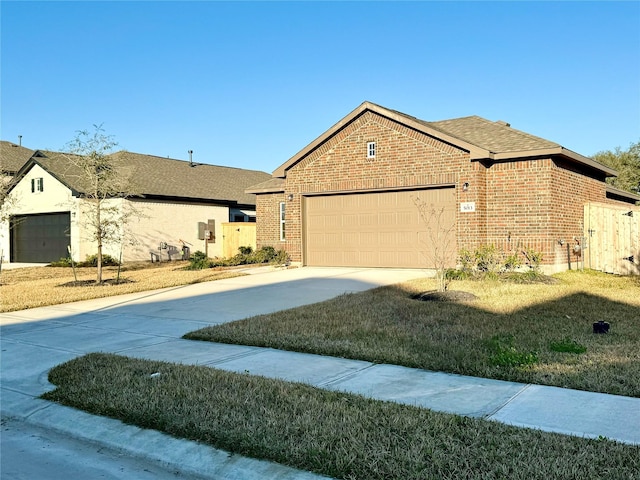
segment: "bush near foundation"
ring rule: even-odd
[[[274,264],[283,265],[289,263],[289,258],[285,250],[276,250],[270,246],[265,246],[254,252],[251,247],[246,246],[239,248],[239,253],[232,257],[228,258],[222,258],[208,259],[203,252],[199,251],[194,252],[191,257],[189,266],[185,268],[191,270],[195,270],[207,268],[224,267],[255,264]]]
[[[97,254],[86,257],[85,261],[75,263],[76,267],[97,267]],[[62,257],[58,262],[53,262],[48,266],[55,267],[72,267],[72,260],[68,257]],[[103,254],[102,259],[102,266],[118,266],[119,262],[108,254]]]
[[[528,247],[518,248],[510,252],[501,252],[493,245],[482,245],[473,250],[465,249],[459,250],[458,263],[459,267],[455,269],[449,269],[446,273],[447,278],[452,280],[471,279],[500,279],[512,281],[517,283],[537,281],[546,278],[540,271],[540,267],[544,254]],[[522,269],[526,264],[529,268],[523,271]]]

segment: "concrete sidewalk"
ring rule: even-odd
[[[160,462],[186,474],[208,478],[305,479],[317,476],[278,465],[228,454],[196,443],[172,438],[160,433],[126,425],[114,420],[95,416],[40,400],[37,396],[53,387],[47,381],[47,370],[58,364],[85,353],[101,351],[142,358],[200,365],[306,383],[323,388],[357,393],[374,398],[421,406],[435,410],[488,419],[514,425],[592,438],[604,437],[630,444],[640,444],[640,399],[446,374],[388,365],[254,347],[186,341],[179,338],[185,333],[202,327],[324,300],[346,292],[353,292],[423,276],[422,271],[374,269],[301,268],[247,276],[182,287],[9,313],[0,315],[2,354],[0,377],[2,390],[2,415],[126,452],[131,455]]]

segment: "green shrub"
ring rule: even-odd
[[[98,254],[93,254],[95,255],[87,256],[85,261],[77,264],[78,266],[85,267],[97,267],[98,259]],[[118,266],[119,262],[108,254],[102,254],[102,266]]]
[[[498,249],[493,245],[482,245],[474,252],[474,257],[476,262],[476,266],[479,271],[486,272],[494,272],[498,269],[499,261]]]
[[[75,267],[97,267],[97,254],[86,257],[85,261],[75,263]],[[59,260],[51,263],[50,266],[55,267],[71,267],[72,265],[71,259],[68,257],[63,257]],[[102,259],[102,266],[118,266],[119,262],[108,254],[103,254]]]
[[[526,246],[523,252],[525,257],[530,268],[535,271],[539,271],[543,256],[542,252],[540,252]]]
[[[446,278],[450,280],[458,280],[470,278],[477,280],[498,280],[516,283],[549,283],[550,278],[541,273],[540,266],[543,257],[542,253],[526,247],[522,252],[530,269],[523,272],[517,271],[524,263],[517,250],[510,253],[502,253],[493,245],[481,245],[473,251],[466,249],[461,249],[458,254],[459,269],[446,271]]]
[[[473,273],[464,269],[447,269],[445,272],[445,280],[463,280],[471,277]]]
[[[513,271],[517,269],[522,266],[522,261],[519,256],[517,252],[513,252],[512,254],[508,255],[505,259],[503,263],[503,269],[508,272]]]
[[[290,262],[290,258],[288,254],[284,249],[279,249],[281,250],[276,251],[275,255],[269,260],[269,263],[279,265],[285,265],[289,263]]]
[[[256,251],[250,263],[268,263],[274,258],[276,254],[276,250],[271,246],[265,246]]]
[[[185,268],[188,270],[200,270],[206,268],[212,268],[212,263],[207,257],[204,252],[200,251],[196,251],[190,256],[189,261],[189,265]]]
[[[459,260],[461,268],[459,269],[463,272],[465,272],[468,274],[472,274],[474,270],[476,265],[475,260],[475,256],[472,252],[467,249],[461,249],[459,252]]]
[[[246,247],[239,247],[239,253],[229,258],[222,258],[210,259],[206,258],[204,253],[199,251],[194,253],[190,259],[190,265],[186,268],[190,270],[218,267],[226,267],[255,264],[263,264],[267,263],[278,264],[283,264],[287,263],[289,259],[286,251],[282,250],[276,251],[272,246],[265,246],[254,252],[252,248],[248,246]]]
[[[70,267],[72,266],[70,257],[61,257],[58,261],[52,262],[48,266],[55,267]]]

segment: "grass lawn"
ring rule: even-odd
[[[603,440],[589,440],[508,426],[487,421],[434,412],[424,409],[368,399],[356,395],[327,391],[308,386],[196,366],[188,366],[134,359],[107,354],[92,354],[68,362],[51,370],[48,379],[58,387],[42,397],[97,414],[110,416],[135,425],[206,443],[231,452],[269,460],[342,479],[356,480],[471,479],[638,479],[640,470],[640,448]]]
[[[243,274],[226,269],[183,270],[189,262],[177,261],[179,262],[161,263],[139,262],[124,265],[121,270],[119,284],[113,284],[117,278],[117,267],[104,267],[103,279],[108,282],[101,285],[92,284],[96,276],[96,267],[76,268],[78,282],[76,285],[72,267],[34,267],[3,270],[0,275],[0,312],[7,312],[37,307],[118,295],[216,280],[237,276]]]
[[[548,385],[630,396],[640,397],[640,277],[622,277],[593,272],[572,271],[556,275],[555,284],[520,284],[495,281],[455,281],[451,288],[473,293],[479,298],[472,302],[426,302],[413,299],[414,295],[434,288],[434,280],[426,279],[354,294],[346,294],[325,302],[211,327],[187,334],[184,338],[260,346],[365,360],[482,377]],[[611,323],[610,333],[602,335],[593,334],[592,323],[601,320]]]

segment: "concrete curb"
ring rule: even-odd
[[[7,407],[4,401],[0,412],[3,418],[7,417],[19,420],[26,424],[49,430],[116,451],[154,462],[193,478],[224,480],[325,480],[329,478],[272,462],[250,458],[220,450],[197,442],[176,438],[158,431],[129,425],[111,418],[98,416],[48,401],[24,396],[25,400],[34,404],[26,415],[23,408],[18,408],[19,403],[10,401]]]

